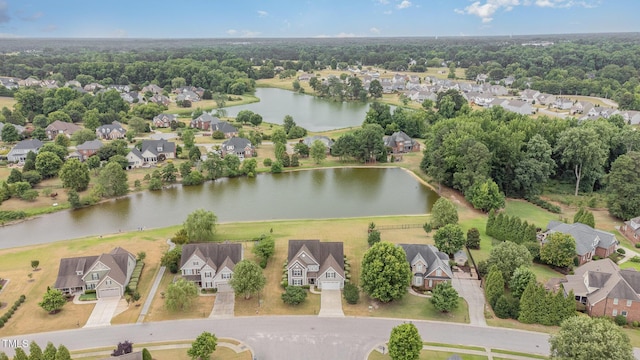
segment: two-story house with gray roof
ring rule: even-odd
[[[547,230],[542,237],[542,247],[544,245],[547,235],[556,232],[570,235],[575,239],[576,245],[576,254],[581,265],[592,260],[594,256],[605,258],[614,253],[617,242],[614,234],[596,229],[581,223],[568,224],[556,221],[550,221],[547,226]]]
[[[620,229],[622,234],[627,238],[634,244],[640,242],[640,217],[636,217],[624,222]]]
[[[171,126],[171,122],[176,121],[178,121],[178,116],[175,114],[171,114],[163,113],[154,117],[152,121],[152,125],[158,128],[167,128]]]
[[[607,258],[587,263],[575,269],[573,275],[567,275],[562,285],[565,295],[569,295],[572,290],[576,300],[584,305],[587,313],[592,316],[604,316],[615,317],[619,315],[626,317],[628,321],[640,321],[640,272],[631,268],[622,270],[611,260]]]
[[[7,160],[10,162],[25,162],[28,152],[34,152],[32,153],[37,154],[39,150],[43,145],[42,141],[35,139],[31,139],[27,140],[23,140],[19,142],[11,149],[7,155]]]
[[[167,141],[166,139],[162,139],[158,140],[143,140],[140,149],[134,148],[130,150],[126,157],[129,162],[129,169],[136,168],[146,165],[153,165],[159,162],[161,162],[167,159],[174,159],[176,156],[176,148],[175,143]]]
[[[60,260],[59,273],[54,288],[68,294],[83,293],[87,290],[96,290],[98,299],[108,297],[120,297],[124,295],[126,285],[128,284],[136,264],[136,260],[135,256],[122,248],[118,247],[108,253],[95,256],[90,256],[70,258],[64,258]]]
[[[183,278],[193,282],[198,286],[204,289],[211,289],[226,290],[230,289],[228,282],[232,278],[235,265],[243,259],[243,251],[241,243],[199,243],[197,244],[187,244],[182,247],[182,252],[180,264],[180,271]]]
[[[84,142],[76,147],[77,152],[80,154],[80,160],[83,161],[87,159],[91,156],[97,153],[98,150],[103,147],[103,143],[99,140],[92,140]]]
[[[429,290],[434,288],[439,283],[451,281],[453,274],[449,262],[449,257],[446,253],[440,252],[434,245],[418,244],[400,244],[399,246],[403,248],[406,254],[406,258],[410,265],[413,277],[411,282],[412,286]]]
[[[237,137],[233,137],[222,143],[221,147],[222,157],[226,156],[228,154],[232,154],[237,156],[241,158],[245,158],[254,156],[255,152],[255,148],[248,139],[244,138]]]
[[[389,136],[384,136],[383,140],[385,147],[391,148],[391,153],[401,153],[416,152],[420,151],[420,144],[414,140],[402,131],[398,131]]]
[[[321,242],[318,240],[289,240],[287,270],[288,274],[288,284],[292,286],[303,286],[308,285],[327,290],[339,290],[343,288],[345,280],[343,242]]]
[[[125,137],[126,131],[122,125],[117,121],[113,121],[112,124],[104,125],[101,126],[96,129],[96,136],[101,139],[113,140],[114,139],[121,139]]]

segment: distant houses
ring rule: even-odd
[[[27,140],[23,140],[19,142],[11,149],[7,155],[7,160],[10,162],[25,162],[28,152],[38,153],[38,151],[43,145],[42,141],[35,139],[31,139]]]
[[[123,126],[117,121],[113,121],[112,124],[105,125],[99,126],[96,130],[96,135],[98,138],[108,140],[121,139],[125,138],[126,132]]]

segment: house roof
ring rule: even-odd
[[[244,149],[248,147],[252,147],[251,143],[248,139],[239,137],[233,137],[222,143],[224,144],[221,145],[225,148],[225,151],[227,147],[231,147],[234,149]]]
[[[630,269],[620,270],[618,266],[608,258],[589,262],[575,269],[574,274],[566,276],[567,281],[562,285],[566,294],[573,290],[574,294],[580,296],[586,296],[590,304],[594,304],[606,298],[614,298],[637,301],[640,301],[640,272]]]
[[[103,125],[97,128],[97,131],[104,133],[109,133],[115,130],[117,130],[121,132],[125,131],[121,124],[117,121],[115,121],[111,124]]]
[[[432,273],[438,267],[442,268],[447,275],[451,278],[453,278],[453,274],[449,262],[449,256],[441,251],[433,245],[419,244],[400,244],[399,246],[403,248],[406,254],[407,261],[411,263],[418,254],[427,262],[427,269],[424,274]]]
[[[398,142],[402,141],[403,142],[407,142],[407,141],[414,145],[415,141],[405,133],[402,131],[397,131],[399,132],[394,132],[392,135],[383,137],[384,145],[390,147],[396,147]]]
[[[289,240],[288,255],[288,263],[291,263],[295,258],[299,258],[301,261],[306,262],[297,255],[304,249],[306,253],[310,255],[319,265],[319,272],[321,273],[325,271],[330,267],[334,268],[343,278],[344,276],[344,261],[343,242],[321,242],[318,240]]]
[[[581,256],[587,254],[596,248],[594,247],[607,248],[616,243],[615,236],[611,233],[595,229],[587,225],[579,223],[567,224],[556,221],[550,221],[548,225],[547,224],[548,233],[558,232],[571,235],[576,240],[576,253]]]
[[[206,264],[217,270],[224,265],[232,269],[238,262],[242,260],[242,245],[239,243],[198,243],[194,244],[187,244],[182,247],[182,251],[180,267],[182,268],[194,254],[201,258],[204,262],[203,266]]]
[[[131,154],[135,156],[139,159],[142,160],[143,158],[143,156],[140,150],[139,150],[135,147],[131,149],[130,150],[129,154]]]
[[[23,126],[15,124],[10,124],[14,126],[14,127],[18,132],[18,133],[22,134],[27,129]],[[1,132],[5,125],[4,123],[0,122],[0,132]]]
[[[304,144],[310,147],[315,141],[321,141],[325,146],[329,148],[333,146],[334,142],[333,140],[326,136],[316,135],[312,136],[306,137],[302,140]]]
[[[97,150],[103,147],[103,143],[99,140],[93,140],[89,141],[86,141],[75,148],[78,150]]]
[[[163,113],[158,115],[153,118],[153,121],[163,121],[167,120],[170,121],[168,122],[177,120],[177,115],[175,114],[169,114]]]
[[[213,121],[211,124],[211,130],[216,131],[220,131],[226,134],[239,132],[237,131],[239,130],[227,122],[223,121],[221,121],[214,123]],[[218,120],[220,119],[216,118],[214,118]]]
[[[43,146],[43,142],[37,139],[30,139],[28,140],[23,140],[19,142],[14,146],[12,150],[27,150],[36,149],[36,150]]]
[[[63,131],[67,132],[71,134],[81,129],[81,127],[72,123],[65,122],[58,120],[56,120],[47,126],[45,130],[48,131]]]
[[[157,155],[160,153],[175,153],[176,149],[175,143],[167,141],[166,139],[161,139],[159,140],[143,140],[141,147],[141,153],[144,153],[145,151],[149,151],[155,155]],[[160,151],[157,149],[161,149]]]
[[[104,254],[97,256],[91,256],[68,258],[64,258],[60,260],[60,265],[57,279],[54,286],[55,288],[60,289],[82,287],[84,286],[83,278],[92,267],[99,261],[111,269],[104,278],[108,276],[120,284],[125,285],[128,270],[129,258],[136,258],[123,248],[118,247],[113,249],[110,253]],[[76,271],[82,271],[82,275],[78,275]]]

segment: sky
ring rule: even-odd
[[[55,38],[215,38],[362,37],[439,36],[475,36],[623,32],[640,32],[640,21],[636,20],[640,9],[640,0],[169,0],[100,0],[0,0],[0,37]]]

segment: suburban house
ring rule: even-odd
[[[164,89],[159,86],[155,84],[149,84],[141,89],[141,92],[144,94],[148,92],[152,93],[154,95],[162,95],[164,90]]]
[[[9,125],[13,125],[15,129],[16,129],[19,134],[23,134],[25,132],[26,128],[23,126],[15,124],[11,124]],[[0,134],[5,125],[5,123],[0,122]]]
[[[321,242],[318,240],[289,240],[287,269],[288,281],[289,285],[297,286],[314,285],[319,289],[332,290],[339,290],[343,288],[345,280],[343,242]]]
[[[120,297],[124,295],[125,289],[130,279],[136,264],[136,260],[135,256],[122,248],[118,247],[110,252],[96,256],[91,256],[68,258],[61,259],[58,275],[54,287],[64,293],[68,294],[83,293],[87,290],[96,290],[97,298],[116,297]]]
[[[566,98],[562,97],[558,97],[553,104],[553,108],[554,107],[561,110],[569,110],[573,107],[574,103],[571,99]]]
[[[399,153],[416,152],[420,151],[420,144],[414,140],[402,131],[398,131],[389,136],[384,136],[383,140],[385,147],[391,148],[391,153]]]
[[[620,315],[626,317],[628,321],[640,321],[640,273],[632,268],[622,270],[611,260],[607,258],[590,262],[575,269],[573,275],[567,275],[565,280],[562,284],[565,294],[569,295],[572,290],[577,301],[584,305],[588,314],[595,317],[607,316],[614,317]]]
[[[195,283],[200,287],[204,289],[229,289],[228,281],[232,278],[235,265],[243,259],[243,251],[241,243],[200,243],[198,244],[187,244],[182,247],[182,252],[180,266],[181,275],[186,279]]]
[[[237,156],[241,158],[250,157],[254,156],[255,152],[255,148],[248,139],[244,138],[237,137],[233,137],[222,143],[221,152],[222,150],[222,158],[228,154],[232,154]]]
[[[169,106],[169,105],[171,102],[170,98],[164,95],[163,95],[158,94],[154,95],[148,99],[149,102],[165,106]]]
[[[171,126],[171,122],[176,121],[178,120],[178,116],[175,114],[169,114],[163,113],[154,117],[151,124],[157,128],[167,128]]]
[[[51,140],[55,139],[57,135],[62,134],[70,138],[72,134],[81,129],[81,127],[72,123],[65,122],[57,120],[46,126],[45,130],[47,137]]]
[[[542,93],[538,95],[538,100],[540,105],[544,105],[545,106],[553,104],[556,100],[556,96],[551,94],[543,93]]]
[[[136,148],[131,149],[126,157],[129,162],[129,168],[137,168],[146,164],[148,165],[152,165],[167,159],[172,159],[176,158],[176,148],[175,143],[163,139],[158,140],[143,140],[140,151]]]
[[[326,136],[319,135],[315,135],[313,136],[305,137],[302,141],[303,143],[309,147],[311,147],[314,142],[317,141],[321,141],[325,146],[327,150],[327,154],[330,154],[331,149],[334,143],[334,141],[328,137]]]
[[[90,140],[92,141],[87,141],[81,144],[76,147],[77,152],[80,154],[81,158],[80,160],[84,161],[85,160],[96,153],[101,147],[102,149],[103,143],[99,140]]]
[[[517,113],[523,115],[530,115],[533,113],[533,109],[529,102],[521,100],[512,100],[500,99],[496,99],[488,106],[491,107],[496,106],[500,106],[506,110]]]
[[[225,121],[221,121],[219,122],[211,125],[211,131],[219,131],[223,133],[225,137],[226,138],[230,138],[234,137],[238,135],[238,129],[229,123]]]
[[[640,242],[640,217],[636,217],[624,222],[619,231],[634,244]]]
[[[596,229],[581,223],[568,224],[556,221],[550,221],[547,226],[547,230],[542,236],[542,246],[544,246],[545,240],[548,235],[555,232],[571,235],[576,240],[576,253],[578,257],[580,266],[585,263],[591,261],[594,256],[605,258],[614,253],[617,242],[614,234]]]
[[[412,286],[423,288],[429,290],[434,288],[437,284],[449,281],[454,277],[449,262],[449,257],[446,253],[440,252],[434,245],[418,244],[400,244],[399,246],[403,248],[406,254],[406,258],[410,265],[413,277],[411,282]]]
[[[205,112],[199,116],[195,119],[191,120],[190,127],[199,129],[205,131],[211,130],[212,125],[219,123],[221,120],[217,117],[212,116],[210,113]]]
[[[186,91],[182,92],[176,96],[176,101],[188,101],[195,102],[200,101],[200,96],[194,92],[192,91]]]
[[[115,121],[111,124],[99,126],[96,130],[96,134],[98,138],[103,139],[111,140],[116,139],[121,139],[125,137],[126,131],[119,122]]]
[[[537,99],[537,98],[540,94],[540,92],[535,90],[527,89],[523,90],[520,94],[520,100],[523,101],[530,103],[534,103]]]
[[[40,140],[36,139],[30,139],[28,140],[23,140],[19,142],[11,149],[7,155],[7,160],[10,162],[24,162],[26,159],[28,153],[31,152],[37,154],[39,149],[44,145]]]

